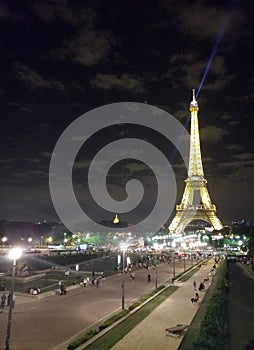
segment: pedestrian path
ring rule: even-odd
[[[214,263],[211,259],[206,265],[201,267],[199,271],[190,279],[186,282],[178,283],[179,288],[165,301],[161,304],[147,317],[136,327],[111,348],[113,350],[125,350],[133,348],[137,350],[146,349],[146,350],[163,349],[177,350],[182,340],[182,337],[173,337],[166,335],[165,328],[172,327],[178,324],[190,324],[192,321],[200,305],[196,303],[192,304],[190,300],[194,295],[193,282],[195,280],[198,286],[207,277]],[[202,292],[198,292],[200,296],[200,302],[202,302],[206,290]],[[211,276],[209,276],[209,281],[205,283],[207,290],[211,282]]]

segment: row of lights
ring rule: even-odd
[[[7,242],[8,238],[5,236],[1,238],[2,244],[3,245]],[[33,237],[30,237],[26,240],[30,243],[31,243],[33,239],[31,238]],[[21,240],[23,239],[22,237]]]
[[[22,254],[22,249],[18,247],[10,249],[8,256],[13,261],[12,268],[12,281],[10,291],[10,298],[9,309],[7,327],[6,339],[5,346],[5,350],[10,350],[10,345],[11,325],[12,315],[13,305],[14,283],[15,279],[16,261],[16,260],[20,258]],[[128,243],[121,243],[120,245],[120,249],[122,252],[122,309],[126,308],[125,307],[125,258],[126,252],[128,248]],[[174,256],[173,259],[173,278],[175,278],[175,265]],[[156,289],[157,287],[157,268],[156,270]]]

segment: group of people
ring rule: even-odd
[[[28,293],[31,295],[35,295],[40,294],[41,290],[40,292],[40,288],[37,288],[31,287],[28,289]]]
[[[199,295],[197,291],[197,284],[195,280],[193,282],[193,288],[195,292],[194,296],[191,298],[191,302],[194,303],[199,301]],[[201,292],[205,290],[205,283],[208,282],[209,282],[209,276],[208,276],[201,282],[200,283],[198,289],[199,292]],[[216,269],[216,265],[214,265],[213,267],[214,271]]]
[[[100,279],[104,277],[97,277],[93,276],[91,280],[91,282],[88,276],[87,278],[86,276],[82,278],[80,284],[82,287],[86,287],[87,285],[96,286],[96,288],[98,288],[100,283]]]
[[[199,291],[201,291],[205,290],[205,283],[209,281],[209,277],[205,278],[202,283],[201,281],[198,288]],[[193,283],[194,292],[195,291],[197,290],[197,285],[195,280]]]
[[[10,305],[11,295],[11,294],[8,295],[8,297],[4,291],[3,294],[1,296],[1,302],[0,306],[2,311],[4,310],[5,306],[9,306]],[[15,295],[13,295],[13,301],[12,308],[14,308],[15,302]]]
[[[193,282],[193,288],[195,292],[194,297],[191,298],[191,302],[194,303],[196,302],[196,304],[199,300],[199,295],[197,291],[196,293],[197,288],[197,284],[195,280]],[[205,286],[203,282],[201,282],[198,288],[199,291],[201,291],[205,289]]]

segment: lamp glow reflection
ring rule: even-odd
[[[10,341],[11,329],[12,315],[12,311],[14,306],[14,302],[13,298],[14,294],[14,286],[15,276],[16,264],[16,260],[20,258],[22,254],[22,249],[18,247],[14,248],[13,248],[10,250],[8,255],[9,259],[13,260],[12,269],[12,276],[10,292],[9,299],[9,311],[8,316],[7,329],[5,345],[5,350],[9,350],[10,348]]]

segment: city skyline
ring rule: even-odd
[[[253,168],[254,164],[253,141],[253,129],[254,119],[252,111],[253,99],[253,26],[254,4],[250,1],[243,2],[233,1],[196,1],[179,3],[163,0],[157,3],[102,1],[49,1],[43,0],[38,2],[28,1],[0,1],[0,12],[2,65],[0,93],[2,122],[0,193],[0,219],[23,221],[59,221],[50,197],[48,176],[50,160],[56,143],[63,132],[78,117],[95,108],[118,102],[135,102],[148,104],[165,110],[181,122],[189,130],[189,105],[194,87],[198,91],[214,47],[214,57],[198,96],[201,151],[205,176],[212,201],[216,206],[218,216],[224,224],[233,220],[247,219],[254,222],[252,206],[254,191]],[[89,140],[76,159],[73,172],[73,180],[76,194],[80,202],[96,221],[109,220],[116,214],[99,210],[89,196],[87,185],[87,170],[93,156],[106,144],[118,138],[134,136],[148,140],[163,151],[171,163],[176,175],[178,187],[176,205],[180,202],[183,193],[187,172],[180,157],[174,155],[174,148],[161,137],[150,130],[120,126],[111,129],[102,130]],[[149,211],[156,198],[156,182],[150,169],[143,164],[134,160],[119,163],[108,176],[108,189],[114,198],[121,199],[125,196],[124,184],[126,180],[136,176],[141,179],[147,191],[144,202],[143,216]],[[141,214],[119,214],[122,221],[133,222]],[[225,31],[217,48],[216,41],[223,27]],[[173,212],[167,223],[171,221]]]

